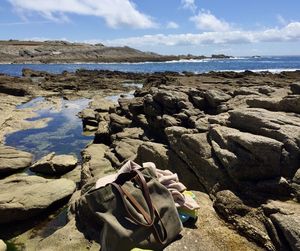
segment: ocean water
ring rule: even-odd
[[[73,72],[79,69],[90,69],[115,70],[129,72],[159,72],[168,71],[181,72],[186,71],[198,73],[213,71],[242,71],[246,70],[257,71],[265,71],[278,72],[286,70],[300,70],[300,56],[270,56],[268,57],[261,57],[257,58],[249,57],[244,57],[229,59],[216,59],[194,60],[171,61],[165,62],[126,63],[107,63],[87,64],[85,63],[69,64],[4,64],[0,65],[0,73],[16,76],[21,76],[23,68],[27,68],[54,73],[60,73],[64,71],[69,71]]]

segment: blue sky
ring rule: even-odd
[[[300,55],[300,0],[253,0],[249,1],[233,0],[117,0],[1,0],[0,11],[0,39],[63,40],[94,43],[102,42],[106,45],[121,46],[125,45],[147,51],[152,51],[164,54],[182,54],[209,55],[215,53],[222,53],[235,56],[260,55]]]

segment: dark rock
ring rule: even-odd
[[[273,244],[271,239],[268,234],[268,229],[265,224],[267,224],[267,220],[263,213],[260,209],[253,208],[244,204],[243,201],[232,192],[228,190],[224,190],[216,193],[216,197],[214,201],[214,207],[219,214],[225,219],[233,225],[236,230],[244,235],[249,239],[255,242],[267,250],[277,250]]]
[[[295,82],[297,83],[292,83],[290,86],[291,90],[293,94],[300,94],[300,82]]]
[[[120,116],[116,114],[110,114],[110,125],[109,125],[111,132],[116,133],[121,131],[125,128],[129,126],[131,124],[131,120],[127,119],[126,117]]]

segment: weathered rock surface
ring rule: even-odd
[[[191,168],[207,191],[211,191],[215,185],[223,181],[225,182],[224,177],[225,177],[222,171],[215,161],[212,155],[213,154],[211,145],[207,142],[207,133],[197,133],[191,129],[186,129],[182,127],[170,127],[165,130],[168,140],[171,149]]]
[[[38,242],[37,246],[33,247],[27,246],[28,250],[34,250],[29,248],[35,248],[35,250],[51,251],[58,250],[62,250],[69,251],[74,250],[83,251],[87,250],[92,251],[99,251],[100,247],[98,243],[87,240],[83,234],[77,228],[75,219],[72,220],[49,236],[43,239]]]
[[[292,83],[290,86],[291,90],[293,94],[300,94],[300,82],[294,82],[296,83]]]
[[[116,105],[113,102],[106,99],[101,96],[94,96],[92,101],[90,103],[89,107],[95,111],[98,112],[107,112]]]
[[[104,157],[106,152],[107,150],[108,152],[108,148],[106,145],[102,144],[91,144],[85,148],[82,152],[83,163],[82,164],[81,181],[82,185],[85,184],[90,181],[95,180],[101,177],[112,173],[116,171],[115,170],[112,166],[110,161],[106,158]]]
[[[7,175],[13,173],[30,166],[32,161],[32,154],[29,153],[24,151],[18,150],[12,147],[1,145],[0,146],[0,175]]]
[[[241,132],[235,129],[229,128],[230,127],[214,126],[210,132],[210,138],[212,142],[213,149],[219,160],[226,169],[231,177],[236,180],[263,180],[278,177],[280,174],[280,169],[282,148],[283,144],[276,140],[266,137],[248,133]]]
[[[182,232],[182,238],[174,242],[164,249],[166,251],[180,251],[185,250],[198,251],[237,250],[235,251],[244,250],[264,250],[245,238],[239,235],[233,230],[228,227],[218,216],[213,208],[212,203],[208,195],[200,192],[194,192],[196,196],[198,202],[201,208],[197,211],[198,219],[195,228],[185,228]]]
[[[255,108],[248,108],[244,109],[237,109],[229,112],[230,115],[229,119],[231,126],[240,130],[250,132],[254,134],[260,135],[271,138],[283,143],[283,147],[280,167],[282,176],[293,176],[296,171],[299,167],[300,159],[300,140],[299,142],[300,134],[300,117],[296,115],[279,112],[274,112],[263,109]]]
[[[50,206],[57,202],[70,196],[75,191],[75,184],[72,180],[62,179],[51,180],[36,176],[26,176],[16,175],[0,181],[0,223],[9,223],[14,221],[30,219],[29,218],[41,213]]]
[[[4,242],[4,241],[0,239],[0,251],[6,251],[7,250],[7,246]]]
[[[30,168],[31,171],[44,174],[53,175],[59,175],[64,174],[72,170],[76,167],[78,161],[76,157],[72,155],[55,155],[55,153],[50,153],[39,160],[33,164]]]
[[[244,204],[243,201],[232,192],[228,190],[224,190],[216,193],[216,198],[214,202],[214,206],[217,212],[228,221],[235,226],[237,230],[245,235],[250,239],[258,243],[263,247],[268,250],[277,250],[268,234],[270,230],[266,226],[268,222],[262,211],[262,210],[250,207]],[[268,227],[271,228],[271,226]]]

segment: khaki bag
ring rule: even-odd
[[[182,229],[182,224],[180,220],[172,197],[170,193],[154,176],[150,169],[146,168],[139,170],[134,170],[130,172],[120,174],[114,182],[100,188],[90,190],[80,199],[78,210],[80,221],[85,227],[86,232],[90,232],[93,238],[101,244],[101,251],[126,251],[136,247],[145,249],[160,250],[176,238]]]

